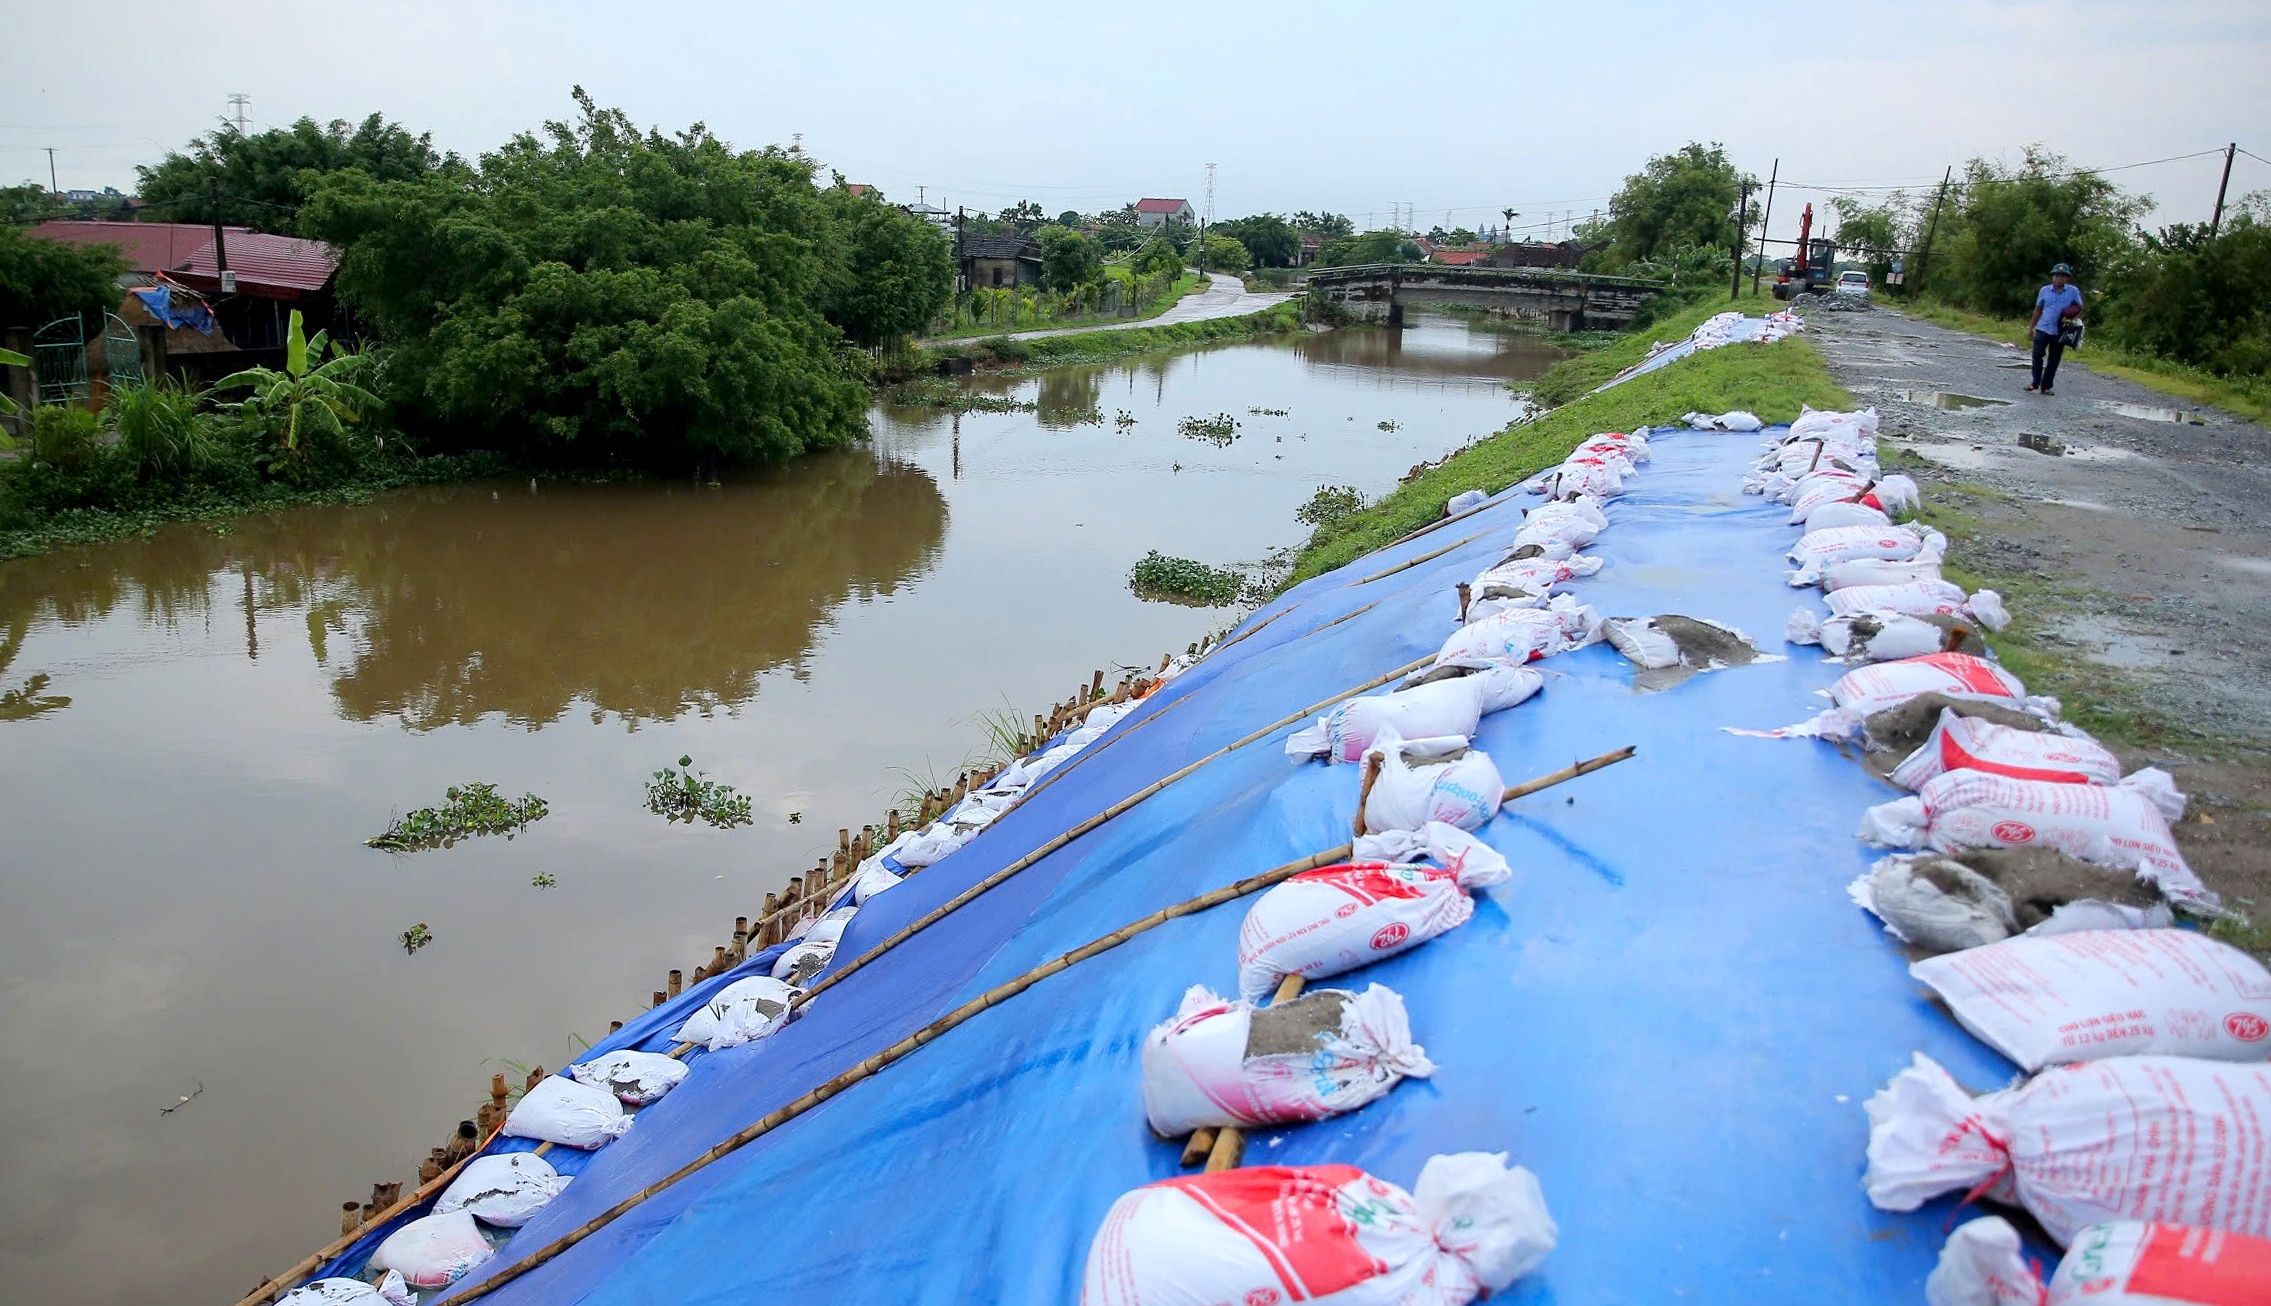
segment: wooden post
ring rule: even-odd
[[[709,967],[709,975],[714,976],[724,973],[729,966],[726,947],[719,946],[714,948],[713,957]]]
[[[681,970],[673,969],[668,972],[666,990],[669,997],[674,999],[680,995],[683,989],[683,975]]]
[[[839,827],[839,851],[848,856],[852,848],[850,829]]]
[[[652,996],[652,1007],[659,1007],[665,1004],[669,999],[669,994],[665,991],[653,991]]]
[[[437,1148],[432,1150],[427,1159],[421,1163],[418,1173],[420,1186],[432,1181],[439,1176],[443,1167],[439,1159],[442,1150]]]
[[[547,1070],[539,1064],[529,1072],[524,1085],[524,1090],[534,1090],[547,1076]]]
[[[799,876],[790,878],[783,897],[783,907],[791,909],[801,906],[804,896],[804,878]]]
[[[351,1235],[357,1231],[361,1224],[362,1207],[360,1203],[350,1200],[343,1204],[340,1225],[342,1235]]]
[[[444,1152],[444,1168],[452,1166],[472,1155],[480,1146],[482,1132],[474,1120],[461,1120]]]
[[[696,965],[691,978],[694,985],[698,986],[708,977],[709,973],[703,965]]]
[[[1211,1127],[1202,1127],[1191,1134],[1179,1160],[1180,1167],[1188,1168],[1202,1164],[1209,1158],[1216,1141],[1217,1130]]]
[[[1102,691],[1103,672],[1100,668],[1093,672],[1088,695],[1088,699],[1092,701],[1101,695]]]
[[[612,1034],[620,1031],[623,1025],[623,1021],[619,1020],[611,1020],[608,1033]]]
[[[500,1122],[507,1111],[508,1088],[502,1073],[495,1073],[492,1077],[490,1092],[492,1107]]]
[[[896,838],[899,832],[899,812],[894,808],[887,812],[886,827],[884,836],[886,843]]]

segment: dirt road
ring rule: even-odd
[[[1255,313],[1294,298],[1293,293],[1255,293],[1247,291],[1238,277],[1209,273],[1210,289],[1182,299],[1158,316],[1101,326],[1020,331],[1004,333],[1008,338],[1028,339],[1157,326]]]

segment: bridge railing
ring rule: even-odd
[[[1311,285],[1393,279],[1404,280],[1420,278],[1460,280],[1473,284],[1550,282],[1564,285],[1622,289],[1654,293],[1670,289],[1670,283],[1655,280],[1553,269],[1523,268],[1497,268],[1420,263],[1387,263],[1314,269],[1308,279]]]

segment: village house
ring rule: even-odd
[[[957,239],[956,258],[964,289],[990,288],[1036,284],[1040,281],[1042,264],[1039,244],[1029,237],[1013,234],[1001,235],[964,233]]]
[[[1142,198],[1135,204],[1134,211],[1138,225],[1148,229],[1159,229],[1171,223],[1187,225],[1195,221],[1195,212],[1188,200],[1180,198]]]

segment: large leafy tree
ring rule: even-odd
[[[85,246],[37,238],[18,226],[0,225],[0,326],[30,327],[75,314],[91,319],[114,306],[123,295],[117,280],[128,265],[116,247],[107,245]]]
[[[1618,267],[1639,260],[1672,256],[1691,246],[1731,248],[1736,235],[1737,209],[1743,184],[1757,182],[1736,170],[1722,145],[1690,143],[1669,154],[1652,157],[1640,172],[1628,176],[1609,204],[1607,264]]]
[[[777,149],[738,152],[697,125],[675,135],[639,131],[621,111],[599,109],[578,87],[579,118],[520,136],[468,166],[447,166],[414,179],[382,180],[352,169],[323,177],[306,210],[306,230],[343,248],[339,288],[383,340],[407,425],[551,460],[679,465],[780,458],[849,441],[865,432],[864,356],[850,349],[821,308],[862,272],[860,241],[845,236],[803,155]],[[861,308],[854,298],[836,303],[864,333],[882,329],[884,315]],[[941,269],[919,248],[889,266],[917,279]]]
[[[823,209],[833,230],[827,252],[827,274],[820,303],[823,315],[857,345],[876,346],[920,331],[936,317],[952,294],[954,264],[950,239],[936,227],[870,194],[855,194],[842,186],[823,191]]]
[[[1354,234],[1353,224],[1349,218],[1342,214],[1301,211],[1292,216],[1291,224],[1299,233],[1319,235],[1328,238],[1349,236]]]
[[[1838,216],[1837,242],[1839,248],[1864,261],[1873,279],[1881,281],[1890,269],[1893,257],[1906,247],[1913,234],[1913,211],[1905,193],[1896,191],[1886,199],[1873,205],[1853,196],[1834,196],[1828,201]]]
[[[317,176],[350,169],[381,181],[414,181],[443,165],[427,134],[416,135],[374,113],[355,125],[341,119],[323,125],[306,116],[289,126],[248,134],[227,126],[192,140],[185,152],[169,152],[157,165],[139,167],[141,196],[169,220],[212,221],[214,189],[221,194],[224,221],[265,231],[298,232],[298,212]]]
[[[2133,225],[2151,206],[2150,198],[2127,194],[2096,172],[2073,170],[2062,156],[2031,146],[2016,167],[1977,158],[1966,165],[1959,201],[1942,224],[1930,274],[1934,288],[1961,303],[1993,313],[2019,315],[2029,306],[2054,263],[2069,262],[2086,290],[2095,289],[2099,273],[2119,264],[2133,247]]]
[[[2106,279],[2096,319],[2118,344],[2229,374],[2261,377],[2271,373],[2271,226],[2259,221],[2251,205],[2228,217],[2222,231],[2212,239],[2204,227],[2179,223],[2142,238],[2132,255]]]
[[[1097,242],[1079,233],[1060,226],[1049,226],[1038,230],[1036,237],[1041,249],[1043,282],[1050,289],[1060,291],[1071,290],[1095,281],[1101,273],[1103,253]]]
[[[1280,267],[1291,266],[1300,252],[1300,235],[1284,218],[1269,214],[1261,214],[1219,223],[1214,230],[1237,241],[1247,249],[1256,265]]]

